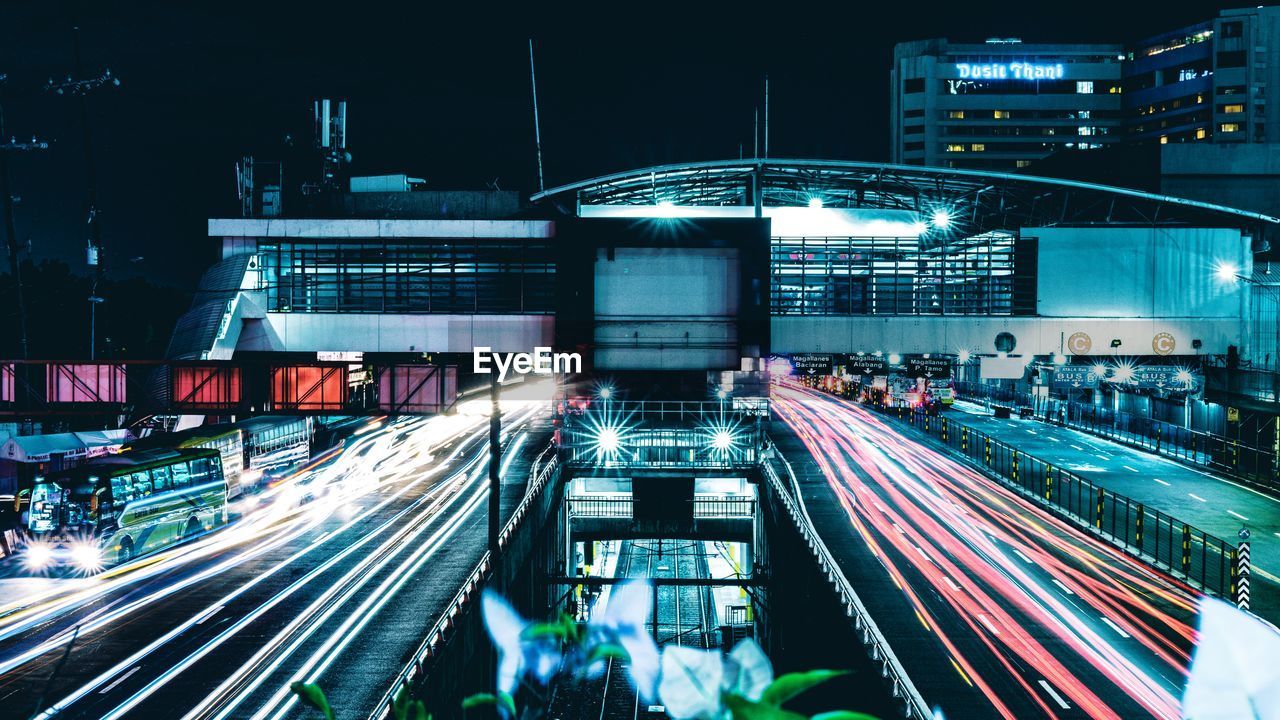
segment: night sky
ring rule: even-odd
[[[1238,2],[886,2],[874,7],[864,3],[655,3],[528,4],[445,3],[145,2],[0,1],[0,91],[10,134],[50,140],[51,151],[18,157],[12,164],[20,237],[32,237],[33,259],[57,258],[83,271],[84,145],[77,101],[42,91],[48,78],[65,78],[72,66],[71,24],[80,24],[86,75],[109,67],[123,82],[91,96],[104,238],[111,277],[138,276],[189,288],[215,255],[204,228],[208,216],[236,215],[233,163],[246,152],[264,160],[287,158],[285,182],[293,187],[316,176],[319,162],[310,160],[312,99],[325,96],[349,100],[349,144],[355,174],[406,172],[437,188],[481,188],[495,180],[502,189],[537,190],[526,38],[535,40],[547,186],[657,163],[729,158],[752,153],[752,109],[761,102],[763,73],[770,74],[770,156],[887,159],[888,70],[894,42],[942,35],[958,40],[1021,36],[1025,41],[1125,41],[1205,19]]]

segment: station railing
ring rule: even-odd
[[[634,501],[633,497],[607,497],[571,496],[566,499],[569,517],[615,518],[629,518],[633,516]],[[695,496],[692,502],[693,517],[697,519],[714,518],[749,518],[755,516],[756,502],[753,497],[733,496]]]
[[[1212,471],[1274,493],[1280,493],[1280,464],[1275,453],[1225,436],[1191,429],[1163,421],[1095,405],[1068,401],[1064,399],[1034,396],[975,383],[957,383],[957,393],[964,398],[981,402],[985,401],[1017,407],[1031,407],[1034,417],[1049,423],[1059,424]]]
[[[1155,566],[1217,596],[1233,596],[1235,545],[1137,501],[1099,486],[1086,479],[1029,454],[951,418],[904,407],[886,408],[876,402],[870,404],[888,416],[920,431],[971,461],[1007,486],[1064,518]]]

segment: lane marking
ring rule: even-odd
[[[1207,502],[1205,499],[1193,493],[1188,493],[1189,496],[1194,499],[1201,502]]]
[[[1051,436],[1047,436],[1047,439],[1053,442],[1061,442],[1061,440],[1057,438]]]
[[[1128,465],[1124,465],[1123,467],[1128,470],[1136,473],[1140,471]]]
[[[1095,453],[1095,456],[1105,461],[1110,461],[1112,458],[1109,456],[1099,453]]]
[[[1078,451],[1084,451],[1084,448],[1078,445],[1072,444],[1069,446]]]
[[[953,591],[960,592],[961,588],[957,583],[948,576],[943,576],[944,581],[950,586]],[[1277,535],[1280,535],[1278,532]]]
[[[1017,554],[1022,560],[1029,564],[1035,564],[1035,562],[1022,552],[1016,548],[1013,548],[1013,552]]]
[[[974,686],[973,683],[968,676],[956,661],[955,659],[949,657],[950,662],[954,668],[970,688]]]
[[[1153,478],[1154,481],[1168,487],[1172,485],[1168,482],[1158,478]]]
[[[1075,593],[1067,586],[1059,580],[1055,578],[1052,578],[1052,582],[1053,582],[1064,592],[1068,595],[1074,595]]]
[[[226,605],[220,605],[206,613],[197,621],[196,625],[202,624],[211,617],[223,609]]]
[[[1101,620],[1109,626],[1123,638],[1127,639],[1131,636],[1110,619],[1102,615]]]
[[[109,692],[119,685],[135,673],[141,669],[141,665],[137,665],[108,685],[99,691],[99,694],[105,694]]]
[[[1228,509],[1227,512],[1243,521],[1248,521],[1248,518],[1232,510]]]
[[[977,618],[993,635],[998,636],[1001,634],[994,624],[990,620],[986,614],[978,614]]]
[[[898,533],[905,535],[905,531],[904,530],[898,523],[894,522],[893,521],[893,526]]]
[[[1042,679],[1038,681],[1040,686],[1045,690],[1060,707],[1062,709],[1070,709],[1071,706],[1044,680]]]

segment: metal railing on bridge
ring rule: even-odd
[[[559,443],[563,459],[568,465],[578,467],[613,468],[747,470],[758,464],[765,441],[768,403],[766,398],[736,398],[713,402],[663,401],[644,401],[632,402],[579,399],[567,400],[561,404]]]
[[[1137,554],[1149,563],[1216,595],[1234,596],[1232,568],[1234,564],[1235,545],[1191,525],[1053,465],[953,419],[903,407],[888,408],[872,401],[872,406],[931,437],[974,463],[1025,497],[1124,549]]]
[[[404,414],[433,414],[450,409],[457,400],[457,367],[429,364],[391,355],[367,362],[359,352],[337,360],[320,360],[317,353],[260,353],[244,360],[107,361],[103,362],[0,360],[0,416],[64,415],[75,414],[146,416],[172,414],[250,415],[255,413],[347,415],[377,413]]]
[[[695,496],[692,502],[692,518],[697,519],[726,518],[753,518],[756,510],[756,501],[753,497],[739,496],[707,496]],[[608,518],[621,518],[625,519],[633,517],[634,499],[630,497],[592,497],[591,496],[569,496],[566,501],[570,517]]]

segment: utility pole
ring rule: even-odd
[[[19,258],[20,247],[17,235],[14,208],[14,201],[9,168],[9,155],[14,153],[44,150],[48,148],[48,144],[32,138],[31,142],[20,142],[6,136],[4,106],[0,103],[0,205],[3,209],[4,228],[6,233],[10,272],[15,286],[19,331],[19,358],[26,359],[29,353],[27,317],[25,295],[21,273],[21,264]],[[4,82],[6,76],[0,73],[0,83]]]
[[[500,386],[496,374],[492,374],[490,388],[491,408],[489,442],[490,453],[489,472],[488,527],[489,552],[492,577],[497,588],[501,589],[501,576],[499,566],[499,539],[501,487],[500,467],[502,451],[501,446],[501,431]]]
[[[45,89],[60,95],[68,94],[78,96],[80,113],[84,132],[86,175],[86,190],[84,210],[89,231],[86,253],[87,263],[93,272],[89,297],[90,311],[89,360],[95,359],[96,318],[96,307],[105,300],[97,295],[97,289],[105,273],[102,250],[102,235],[97,206],[96,161],[93,149],[93,135],[88,102],[88,93],[108,84],[117,86],[121,83],[108,68],[96,77],[86,78],[83,73],[78,26],[72,26],[73,74],[61,82],[49,81]]]

